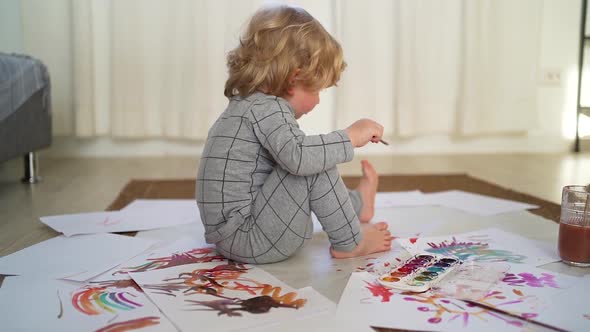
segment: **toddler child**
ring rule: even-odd
[[[197,201],[205,229],[206,242],[216,245],[217,250],[229,259],[246,263],[271,263],[281,261],[295,254],[313,234],[311,211],[315,213],[330,241],[332,256],[338,258],[354,257],[389,250],[392,238],[386,223],[369,224],[374,212],[374,201],[379,177],[370,162],[362,161],[362,178],[356,190],[348,191],[335,165],[353,160],[353,148],[380,141],[383,131],[382,125],[368,119],[361,119],[345,129],[322,135],[306,135],[299,127],[296,120],[313,109],[319,102],[319,91],[337,84],[345,65],[340,45],[311,15],[301,8],[282,5],[262,8],[253,15],[237,47],[229,53],[227,61],[229,74],[224,93],[229,99],[229,105],[210,129],[199,167],[196,186]]]

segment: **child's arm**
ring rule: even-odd
[[[287,103],[279,99],[268,99],[254,104],[249,112],[254,131],[260,142],[271,154],[279,165],[291,173],[297,175],[312,175],[333,167],[338,164],[352,160],[354,154],[353,147],[348,134],[344,129],[321,135],[306,135],[299,127],[294,116]]]

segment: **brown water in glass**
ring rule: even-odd
[[[559,229],[558,246],[559,255],[564,261],[572,263],[580,263],[579,265],[590,265],[590,227],[586,227],[573,224],[568,224],[561,221]]]

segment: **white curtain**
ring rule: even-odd
[[[389,137],[413,137],[431,135],[467,136],[527,132],[536,121],[536,73],[539,54],[540,24],[543,2],[535,0],[510,1],[506,0],[420,0],[320,1],[302,0],[297,2],[317,17],[342,42],[348,67],[338,87],[320,107],[327,108],[312,126],[324,130],[344,128],[360,117],[374,118],[385,125]],[[54,48],[42,51],[57,57],[59,52],[72,54],[73,113],[59,113],[61,128],[70,122],[73,134],[82,137],[106,136],[111,137],[204,139],[209,127],[228,102],[222,93],[226,76],[225,53],[237,44],[240,31],[248,17],[265,1],[211,0],[70,0],[71,49]],[[27,11],[39,10],[38,6],[28,5],[22,10]],[[28,15],[40,21],[44,15]]]
[[[476,2],[467,1],[465,5],[464,24],[464,65],[462,79],[463,86],[459,110],[460,130],[461,134],[470,135],[522,132],[535,127],[537,122],[536,103],[537,64],[539,58],[542,3],[536,0],[522,0],[518,1],[502,0],[480,0]]]
[[[506,0],[454,0],[440,1],[432,0],[362,1],[347,0],[340,2],[338,26],[349,68],[345,74],[338,93],[336,113],[342,113],[338,123],[341,128],[360,115],[373,117],[386,124],[386,133],[406,137],[435,134],[446,134],[454,136],[525,132],[536,122],[536,72],[539,54],[540,26],[542,2],[535,0],[512,1]]]
[[[72,0],[74,28],[75,90],[75,133],[79,136],[109,135],[115,137],[159,137],[200,139],[206,137],[208,128],[228,102],[222,94],[226,75],[225,52],[236,43],[241,24],[260,5],[260,1],[237,1],[230,4],[226,1],[156,0]]]

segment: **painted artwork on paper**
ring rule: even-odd
[[[155,257],[146,257],[144,262],[136,265],[128,263],[123,266],[117,271],[113,272],[113,275],[124,274],[131,272],[136,273],[162,269],[189,264],[227,261],[227,259],[223,256],[217,253],[213,247],[206,247],[204,248],[195,248],[184,251],[171,253],[169,256]]]
[[[520,264],[526,264],[536,266],[559,260],[553,248],[548,248],[539,244],[539,242],[527,239],[518,235],[491,228],[478,231],[448,236],[424,237],[401,239],[397,240],[405,249],[413,253],[425,252],[433,254],[448,255],[454,256],[464,261],[502,262]]]
[[[526,325],[524,321],[455,299],[443,296],[432,291],[421,293],[400,292],[383,286],[369,273],[353,273],[339,303],[338,315],[348,315],[355,311],[366,316],[373,326],[418,330],[490,330],[509,329],[519,330]],[[529,319],[541,319],[545,310],[554,298],[576,283],[576,278],[522,265],[512,264],[512,271],[480,298],[477,302]],[[394,317],[405,317],[399,321]],[[396,312],[394,316],[386,313]]]
[[[122,321],[109,323],[109,324],[96,330],[96,332],[119,332],[140,330],[144,330],[149,327],[156,326],[160,325],[160,317],[154,316],[147,316],[149,317],[144,317]]]
[[[69,305],[78,312],[87,316],[105,316],[109,317],[107,322],[96,331],[128,331],[141,329],[147,331],[153,329],[159,331],[174,331],[176,330],[166,318],[162,316],[158,309],[146,296],[141,288],[132,280],[113,280],[97,282],[92,282],[69,293]]]
[[[143,332],[158,331],[176,331],[176,329],[142,293],[117,281],[114,285],[97,285],[85,287],[81,283],[46,279],[29,279],[21,277],[11,277],[4,280],[0,294],[0,318],[3,328],[7,331],[124,331],[139,330]],[[151,317],[148,321],[145,317]]]
[[[231,329],[251,327],[266,323],[292,318],[305,313],[308,299],[301,296],[298,292],[257,267],[228,261],[230,262],[213,262],[179,266],[166,269],[140,273],[130,273],[131,276],[158,307],[177,324],[181,330],[191,330],[198,325],[215,326],[221,329]]]
[[[106,281],[98,283],[91,283],[74,291],[71,297],[71,305],[80,312],[87,315],[116,314],[123,311],[129,311],[144,306],[144,303],[149,301],[145,296],[142,291],[133,280],[115,280],[111,281]]]
[[[225,257],[217,253],[214,248],[208,245],[201,240],[197,240],[192,238],[186,238],[156,248],[146,253],[139,255],[109,271],[93,279],[92,281],[105,281],[115,279],[121,280],[130,279],[128,275],[131,272],[136,273],[163,269],[190,264],[228,261]]]

